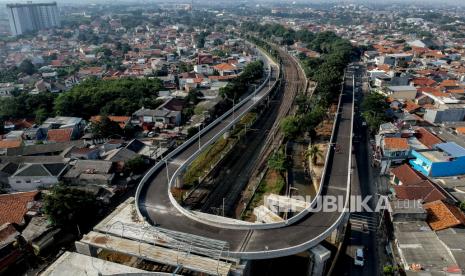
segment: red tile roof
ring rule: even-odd
[[[409,150],[408,139],[405,138],[389,137],[384,139],[384,148],[388,149]]]
[[[213,66],[216,70],[221,71],[232,71],[236,68],[234,66],[226,63],[221,63],[223,64],[220,64]]]
[[[424,145],[431,149],[436,144],[444,142],[439,138],[424,128],[418,128],[416,131],[416,136],[419,141]]]
[[[124,128],[129,121],[130,121],[130,117],[128,116],[108,116],[109,119],[114,122],[118,123],[121,128]],[[99,115],[95,116],[90,117],[90,121],[94,123],[99,122],[100,122],[101,118],[103,117]]]
[[[71,128],[64,128],[62,129],[54,129],[48,130],[47,136],[47,140],[49,141],[58,142],[66,142],[71,140],[72,132],[73,134],[73,129]]]
[[[456,127],[455,129],[457,133],[461,134],[465,134],[465,127]]]
[[[22,143],[22,140],[0,140],[0,148],[4,149],[13,148],[17,148],[21,147]]]
[[[424,184],[430,181],[425,181],[420,184],[408,186],[407,185],[395,186],[394,188],[397,199],[408,200],[421,200],[424,202],[430,202],[438,200],[443,200],[447,198],[440,192],[437,188],[433,187],[431,183],[428,183],[432,186],[427,186]]]
[[[413,185],[418,184],[424,181],[425,181],[425,177],[418,173],[414,170],[407,164],[402,165],[395,168],[391,169],[391,173],[395,176],[401,181],[403,185]]]
[[[458,94],[463,94],[465,93],[465,89],[450,89],[446,91],[449,93]]]
[[[420,108],[421,107],[417,104],[411,101],[407,101],[405,104],[404,109],[405,110],[410,113],[411,112],[412,112]]]
[[[421,87],[417,89],[417,92],[423,93],[422,92],[430,93],[434,95],[436,93],[440,93],[442,94],[439,89],[431,87]]]
[[[30,192],[24,192],[8,194],[0,195],[0,225],[3,225],[5,223],[11,223],[22,224],[24,216],[27,212],[30,206],[30,203],[34,201],[37,196],[39,192],[37,191]]]
[[[405,164],[391,170],[391,174],[397,177],[402,183],[402,185],[395,185],[394,190],[397,198],[405,200],[421,200],[424,202],[429,202],[437,200],[443,200],[447,198],[442,191],[433,183],[425,177],[414,170],[407,164]]]
[[[444,80],[437,86],[440,87],[458,87],[459,85],[457,81],[458,80]]]
[[[416,86],[423,86],[421,87],[428,86],[432,86],[436,84],[437,83],[433,80],[429,78],[425,77],[419,77],[421,78],[417,78],[413,79],[413,84]]]
[[[465,215],[457,207],[439,200],[438,201],[430,202],[423,205],[428,214],[427,222],[433,230],[437,231],[461,225],[465,225]]]

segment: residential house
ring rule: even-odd
[[[424,209],[428,212],[428,216],[426,221],[433,231],[437,231],[442,230],[453,227],[461,226],[465,226],[465,215],[460,209],[453,205],[449,203],[438,200],[436,201],[430,202],[423,204]]]
[[[411,152],[415,159],[409,161],[414,169],[420,172],[426,176],[437,177],[455,176],[465,174],[465,149],[454,142],[435,144],[433,149],[423,150],[418,151],[414,150]]]
[[[11,223],[6,223],[1,225],[0,226],[0,273],[4,272],[8,267],[13,265],[22,258],[23,254],[20,249],[18,245],[20,240],[20,234]]]
[[[201,65],[202,64],[212,64],[213,62],[213,56],[211,54],[205,53],[199,53],[197,57],[197,64]]]
[[[67,142],[71,141],[73,132],[73,129],[71,128],[61,128],[59,129],[49,129],[47,133],[47,138],[45,139],[49,142],[51,142],[58,143]]]
[[[163,128],[167,128],[171,126],[179,126],[181,122],[181,114],[183,103],[180,99],[171,98],[163,104],[156,109],[147,109],[143,107],[132,114],[132,122],[136,124],[143,125],[147,124],[156,127]]]
[[[21,234],[24,239],[32,248],[35,254],[38,255],[43,251],[52,246],[56,242],[55,237],[61,230],[60,228],[53,227],[48,219],[44,216],[36,216],[31,218],[31,220]]]
[[[50,118],[46,119],[40,127],[40,128],[48,130],[55,129],[65,129],[70,128],[72,129],[71,138],[72,139],[78,139],[82,133],[86,125],[86,123],[82,118],[74,117],[57,116],[57,117]]]
[[[375,60],[378,65],[381,64],[387,64],[393,66],[403,66],[412,61],[414,55],[405,53],[400,53],[398,54],[390,54],[382,56],[376,57]]]
[[[0,140],[0,155],[6,155],[8,149],[14,149],[19,148],[23,145],[23,141],[19,139],[15,140],[9,140],[3,139],[5,140]]]
[[[71,166],[70,170],[63,176],[63,181],[70,184],[79,185],[110,185],[114,179],[115,175],[113,171],[113,162],[109,161],[99,160],[77,160],[75,164]]]
[[[404,160],[408,157],[410,148],[409,147],[408,139],[406,138],[394,137],[387,137],[383,139],[382,144],[383,155],[386,157],[390,157],[390,159],[394,162],[399,162]]]
[[[447,122],[459,122],[464,121],[465,117],[465,104],[457,103],[452,103],[448,104],[440,104],[436,107],[431,107],[425,109],[424,119],[429,122],[437,124]]]
[[[419,200],[422,202],[430,202],[438,200],[444,200],[448,198],[445,191],[441,188],[422,175],[413,170],[408,164],[404,164],[391,170],[391,174],[390,178],[391,182],[394,186],[391,190],[396,199],[401,200]]]
[[[110,116],[112,115],[108,116],[108,119],[119,124],[119,126],[123,129],[130,123],[131,117],[129,116]],[[98,115],[97,116],[93,116],[90,118],[90,122],[95,123],[101,122],[102,116]]]
[[[383,94],[384,94],[389,97],[394,99],[413,100],[416,98],[417,93],[417,89],[413,86],[404,85],[402,86],[388,86],[383,90]]]
[[[40,193],[37,191],[33,191],[29,192],[20,192],[0,195],[0,225],[9,224],[7,223],[15,224],[20,226],[24,225],[26,221],[25,217],[28,212],[35,212],[34,210],[38,209],[37,201]]]
[[[69,153],[70,158],[75,159],[93,160],[97,160],[100,156],[100,151],[98,147],[92,147],[94,148],[88,147],[82,147],[80,148],[72,148]]]
[[[213,66],[214,70],[217,70],[215,71],[219,72],[220,76],[224,76],[237,75],[239,72],[238,68],[235,66],[231,64],[227,63],[223,63]]]
[[[420,142],[427,147],[431,149],[435,146],[434,145],[441,143],[443,143],[443,141],[438,137],[426,129],[422,127],[418,128],[417,128],[415,132],[415,135]]]
[[[199,65],[194,65],[194,72],[199,74],[208,75],[212,75],[214,73],[214,69],[207,64],[201,64]]]
[[[49,187],[58,183],[61,176],[67,168],[67,164],[63,163],[25,163],[19,165],[16,171],[8,177],[8,183],[12,190],[17,191],[29,191],[36,190],[42,187]]]

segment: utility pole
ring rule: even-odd
[[[225,214],[225,199],[223,196],[222,203],[222,215],[224,218]]]
[[[198,147],[200,151],[201,145],[201,133],[200,135],[201,127],[200,129],[201,124],[199,124],[198,129],[198,134],[197,132],[198,138]]]
[[[166,174],[168,185],[169,183],[169,176],[168,165],[168,161],[169,160],[165,159],[166,170]]]

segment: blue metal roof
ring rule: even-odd
[[[454,142],[446,142],[448,143],[444,143],[436,144],[435,147],[445,152],[451,156],[454,157],[460,157],[465,156],[465,149]]]

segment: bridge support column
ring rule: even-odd
[[[228,130],[223,134],[223,138],[225,139],[228,139],[230,136],[230,130]]]
[[[344,216],[343,220],[339,225],[331,234],[326,240],[331,243],[336,245],[340,243],[344,238],[344,236],[346,229],[347,224],[349,216],[349,213],[346,213],[348,214]]]
[[[241,260],[239,264],[235,265],[232,266],[230,271],[229,275],[234,276],[249,276],[250,274],[250,263],[252,262],[245,260]]]
[[[93,257],[97,257],[97,248],[91,246],[91,245],[78,241],[75,242],[76,252],[78,253],[89,256]]]
[[[323,246],[319,244],[309,250],[310,254],[309,267],[307,274],[309,276],[320,276],[324,275],[327,260],[331,257],[331,252]]]
[[[175,187],[179,189],[183,188],[183,180],[181,175],[177,176],[175,182]]]

